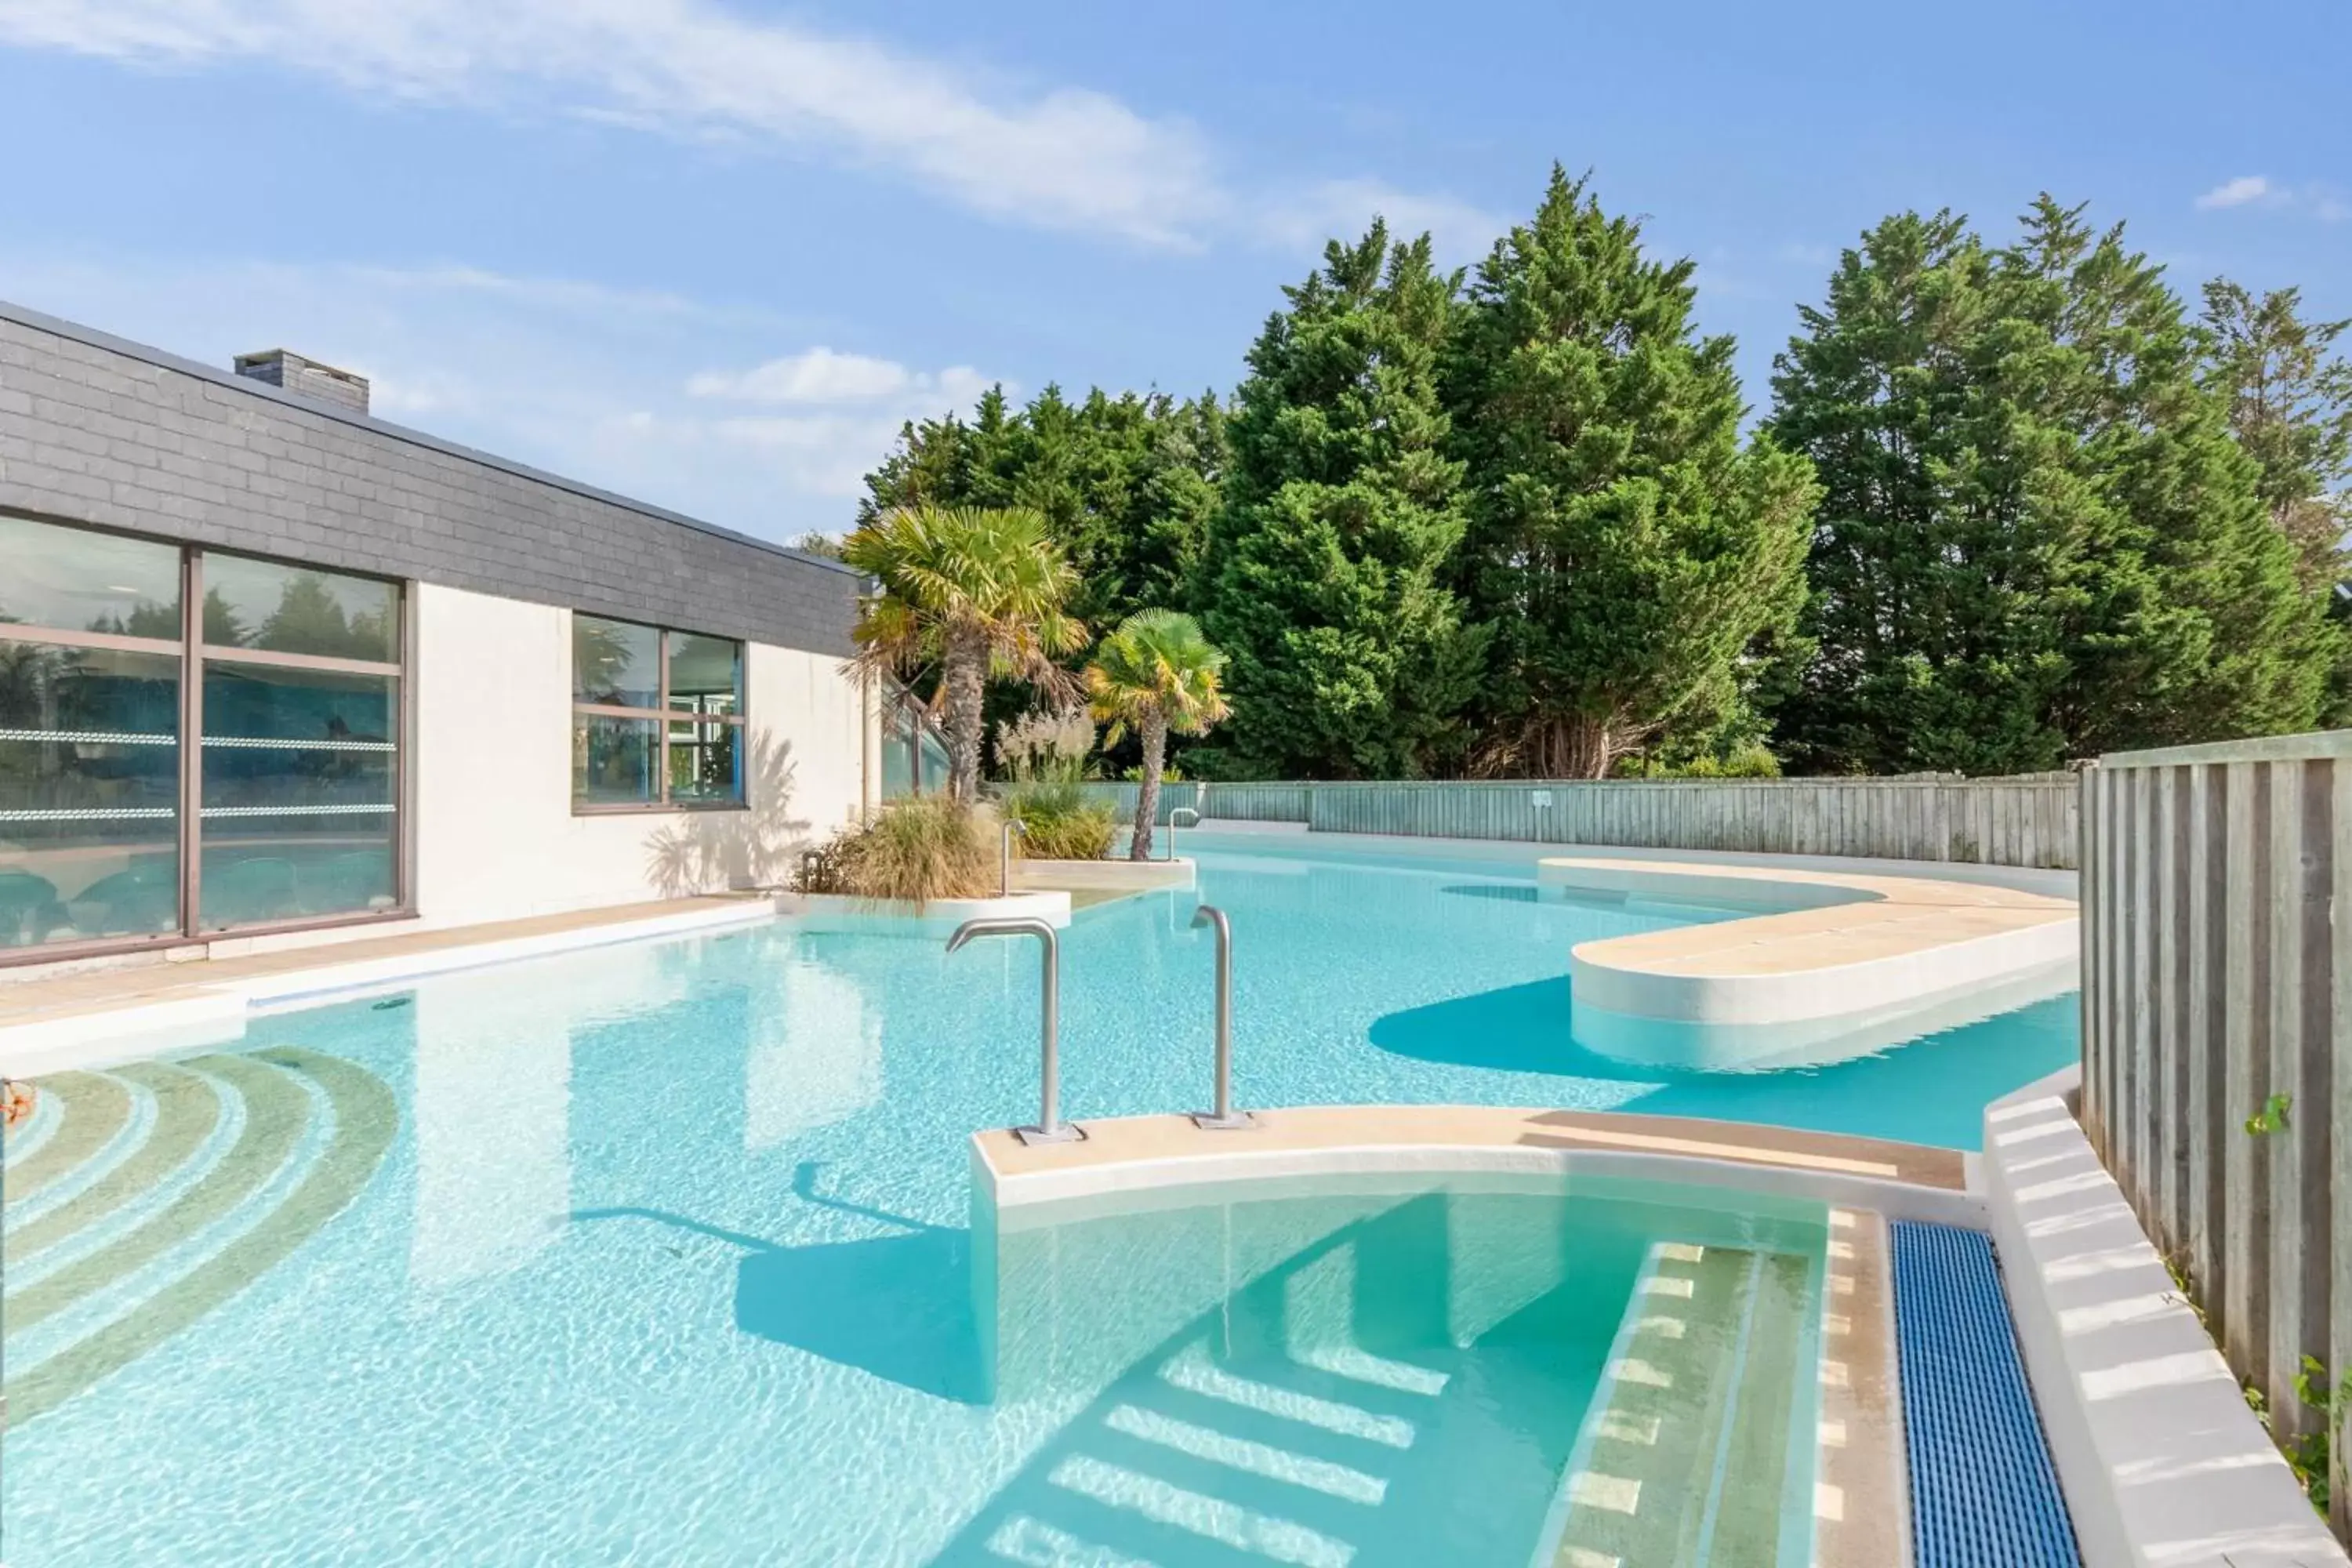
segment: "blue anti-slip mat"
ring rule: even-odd
[[[1981,1233],[1937,1225],[1896,1221],[1892,1226],[1895,1313],[1916,1568],[2080,1568],[2080,1557],[2023,1368],[1990,1238]]]

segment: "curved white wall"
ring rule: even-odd
[[[787,880],[797,851],[854,819],[860,806],[866,740],[859,686],[837,658],[755,643],[747,646],[748,811],[573,816],[571,802],[571,612],[425,584],[414,586],[415,738],[412,761],[417,913],[435,925],[509,919]]]

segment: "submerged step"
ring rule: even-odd
[[[1891,1226],[1898,1352],[1917,1568],[2080,1568],[2081,1561],[2026,1376],[1990,1239],[1981,1233],[1930,1224],[1896,1222]]]
[[[1810,1452],[1794,1439],[1808,1351],[1811,1259],[1796,1254],[1664,1242],[1654,1247],[1631,1301],[1554,1511],[1559,1531],[1548,1559],[1557,1568],[1701,1568],[1709,1563],[1747,1567],[1778,1562],[1792,1466]]]

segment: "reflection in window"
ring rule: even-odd
[[[0,949],[168,933],[178,928],[179,662],[175,656],[0,640]]]
[[[659,633],[653,628],[576,614],[573,619],[573,694],[575,702],[644,710],[662,707],[659,684]]]
[[[746,801],[742,752],[744,646],[739,641],[574,614],[573,622],[573,797],[576,809],[739,806]]]
[[[204,640],[206,645],[388,663],[398,659],[398,590],[392,584],[373,580],[224,554],[211,554],[205,562]]]
[[[667,632],[668,647],[668,689],[663,706],[677,710],[721,715],[735,713],[740,704],[741,644],[692,634]]]
[[[654,761],[659,721],[597,715],[575,716],[573,749],[573,796],[576,804],[605,806],[657,804],[660,797]]]
[[[397,680],[389,677],[208,660],[205,670],[200,924],[208,929],[390,909],[395,901]]]
[[[0,622],[36,627],[178,641],[181,637],[181,550],[174,546],[0,516]]]
[[[0,516],[0,952],[58,949],[384,911],[398,907],[400,589],[383,581]],[[192,572],[204,585],[200,615],[188,616],[184,586]],[[202,709],[201,735],[182,734],[190,699]],[[182,864],[189,838],[198,846],[194,867]],[[190,669],[200,671],[201,691],[187,690]]]
[[[669,791],[672,801],[709,803],[740,802],[744,798],[738,744],[739,727],[723,723],[674,722],[669,725]]]

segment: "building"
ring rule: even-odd
[[[231,372],[0,303],[0,966],[139,950],[301,940],[369,922],[469,923],[785,881],[799,853],[921,773],[920,745],[845,665],[861,581],[839,563],[772,545],[371,418],[365,380],[281,351],[240,357]]]

